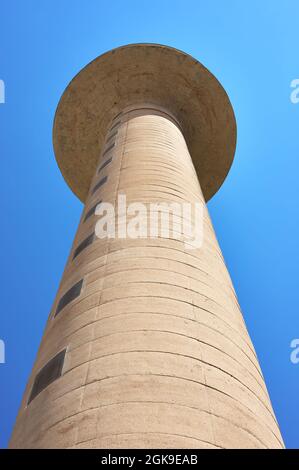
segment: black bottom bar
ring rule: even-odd
[[[251,463],[265,464],[267,469],[272,462],[277,465],[290,462],[294,465],[298,464],[299,450],[184,450],[174,450],[170,449],[156,450],[107,450],[101,449],[83,450],[79,450],[0,450],[0,464],[19,464],[23,467],[28,462],[31,468],[35,461],[39,467],[44,463],[48,465],[52,463],[83,464],[85,469],[87,464],[94,464],[96,469],[99,466],[104,469],[112,465],[116,466],[120,465],[123,469],[136,469],[153,466],[161,465],[167,468],[177,465],[184,467],[195,468],[202,465],[214,463],[222,465],[235,462],[247,466]],[[88,470],[94,467],[89,466]]]

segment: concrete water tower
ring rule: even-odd
[[[92,61],[68,85],[57,108],[53,136],[56,159],[67,184],[85,205],[74,242],[23,399],[10,444],[15,448],[282,448],[283,443],[259,364],[251,341],[205,205],[221,186],[232,164],[236,141],[236,124],[230,101],[217,79],[200,63],[185,53],[169,47],[152,44],[136,44],[114,49]],[[176,237],[98,239],[95,235],[96,207],[104,201],[115,205],[119,193],[126,194],[127,204],[137,201],[147,205],[154,203],[204,203],[202,246],[191,250]]]

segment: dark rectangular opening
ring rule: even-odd
[[[94,187],[92,191],[92,195],[93,194],[106,182],[108,177],[106,176],[100,180]]]
[[[85,216],[83,221],[85,222],[88,218],[95,214],[95,212],[97,205],[101,203],[103,201],[100,201],[98,202],[88,210]]]
[[[115,122],[110,129],[110,132],[120,125],[121,123],[120,119],[119,121]]]
[[[94,232],[86,238],[79,244],[75,250],[73,255],[73,259],[74,259],[87,247],[93,242],[94,238]]]
[[[114,116],[112,122],[113,122],[118,119],[121,115],[123,111],[120,112]]]
[[[103,152],[102,156],[104,156],[115,146],[115,142],[112,143],[112,144],[108,146],[106,150]]]
[[[106,145],[107,144],[117,135],[118,131],[117,130],[111,134],[106,141]]]
[[[66,352],[66,348],[60,352],[47,363],[38,373],[35,378],[31,392],[28,400],[28,404],[42,391],[49,385],[61,376]]]
[[[112,157],[111,157],[103,163],[100,167],[98,171],[98,173],[104,168],[112,161]]]
[[[82,287],[83,281],[83,279],[79,281],[74,285],[63,295],[59,301],[55,314],[55,316],[69,303],[80,295]]]

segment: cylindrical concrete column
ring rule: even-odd
[[[85,204],[78,230],[45,331],[37,358],[23,398],[10,446],[18,448],[281,448],[283,443],[255,352],[246,328],[205,204],[221,184],[231,163],[235,142],[235,123],[228,99],[213,77],[176,50],[138,45],[114,51],[83,70],[63,96],[55,122],[54,137],[56,155],[65,178]],[[161,233],[151,236],[150,227],[158,227],[166,204],[188,204],[192,207],[200,202],[203,208],[201,226],[197,227],[195,215],[191,212],[191,223],[197,234],[202,231],[201,243],[191,247],[176,231],[179,225],[169,234]],[[108,202],[116,213],[106,220],[116,222],[120,214],[119,195],[126,198],[127,221],[119,226],[126,230],[140,204],[148,210],[139,220],[147,234],[139,238],[120,235],[116,226],[115,237],[98,238],[101,208]],[[172,69],[180,71],[177,91],[170,86]],[[190,109],[191,117],[200,119],[199,132],[187,116],[186,109]],[[120,64],[118,72],[110,70],[118,60]],[[159,83],[167,91],[161,95]],[[177,220],[186,220],[182,213]]]
[[[254,350],[250,340],[206,208],[203,220],[203,245],[189,250],[182,241],[174,238],[114,239],[100,240],[94,236],[97,218],[93,209],[101,200],[117,206],[118,193],[126,195],[127,203],[140,202],[149,207],[150,203],[181,203],[203,201],[203,197],[186,143],[179,127],[165,112],[146,108],[120,114],[112,123],[89,193],[73,247],[24,398],[11,445],[15,447],[146,447],[202,447],[206,448],[249,447],[282,447],[281,438]],[[61,376],[44,389],[27,404],[38,371],[61,351],[66,350]],[[83,279],[80,294],[56,313],[62,295]]]

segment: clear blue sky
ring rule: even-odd
[[[234,164],[224,185],[209,204],[210,213],[252,338],[258,354],[274,407],[287,447],[299,447],[298,422],[299,365],[290,362],[290,341],[299,337],[298,302],[298,234],[299,106],[290,102],[290,82],[299,76],[298,41],[299,2],[295,0],[233,0],[195,1],[153,0],[147,2],[132,0],[107,2],[99,0],[2,0],[0,6],[0,77],[6,84],[6,103],[0,105],[1,195],[1,302],[0,337],[6,342],[6,364],[0,364],[0,446],[6,446],[23,392],[58,285],[82,209],[81,205],[66,185],[55,162],[51,139],[53,115],[60,96],[68,82],[85,64],[109,49],[133,42],[156,42],[176,47],[194,56],[212,71],[227,90],[235,110],[238,127],[238,144]]]

